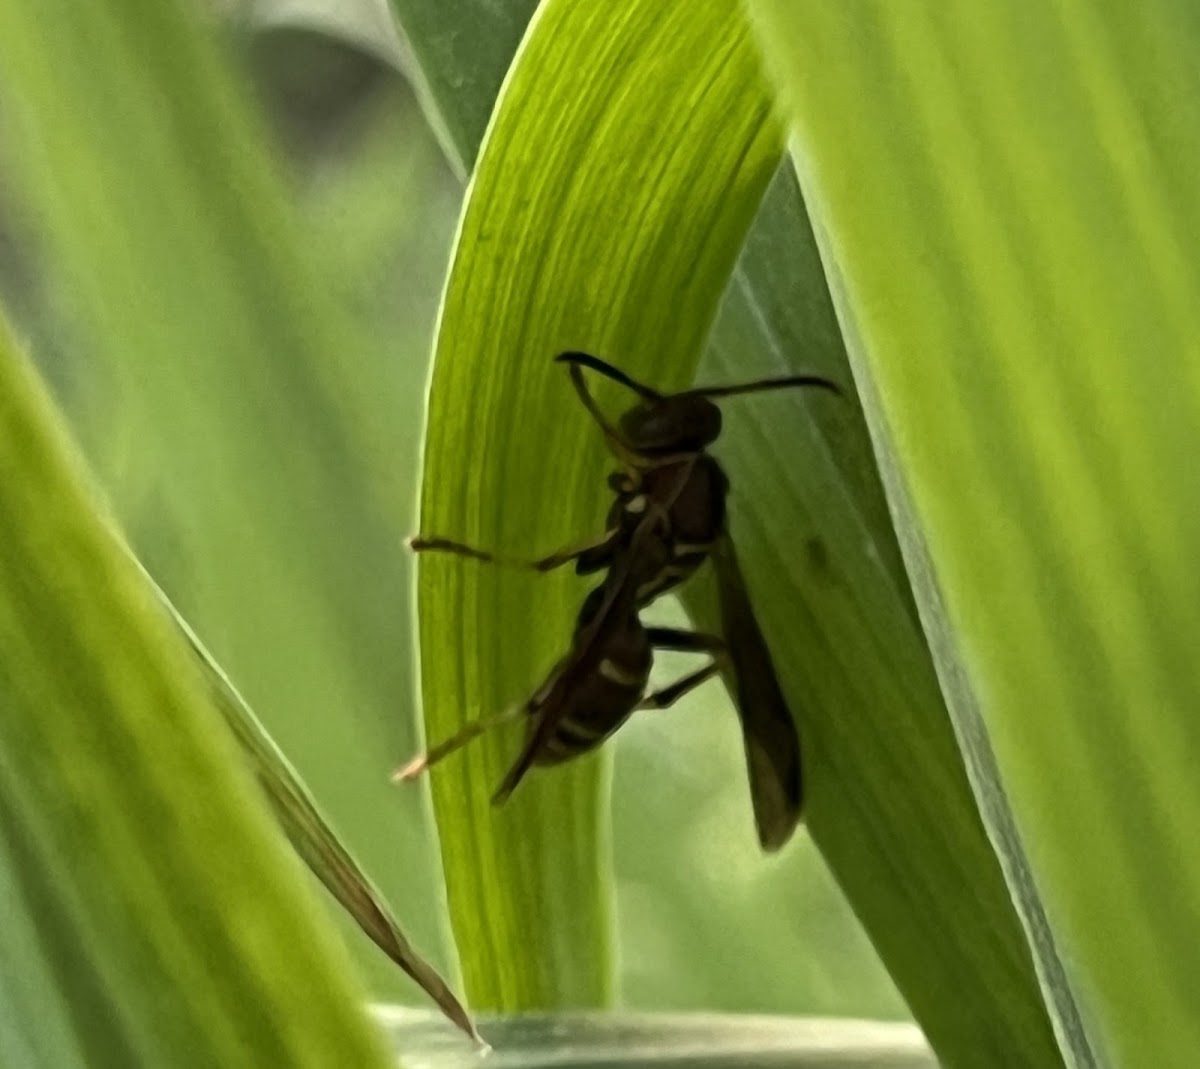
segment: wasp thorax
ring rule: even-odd
[[[721,413],[716,404],[704,397],[683,394],[653,402],[642,402],[620,416],[620,427],[627,440],[640,452],[651,454],[700,451],[717,439],[721,430]]]

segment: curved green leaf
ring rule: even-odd
[[[749,220],[778,159],[779,145],[744,22],[732,0],[691,11],[643,1],[611,5],[548,2],[539,10],[501,99],[475,174],[444,301],[430,402],[421,529],[511,551],[533,553],[586,536],[602,523],[603,505],[596,494],[606,462],[600,441],[551,358],[560,349],[587,347],[628,365],[641,352],[654,352],[680,382],[693,365]],[[512,754],[512,731],[485,740],[434,774],[434,792],[453,917],[470,995],[478,1005],[512,1009],[593,1004],[608,999],[610,942],[605,830],[598,808],[599,766],[588,760],[552,775],[532,776],[501,812],[487,803]],[[427,733],[435,739],[527,696],[563,651],[580,593],[565,575],[534,579],[458,560],[423,560],[418,593]]]
[[[235,769],[232,742],[215,725],[190,658],[116,538],[97,515],[83,475],[32,372],[0,327],[0,586],[0,850],[4,855],[5,944],[0,991],[5,1003],[2,1045],[22,1065],[323,1066],[343,1062],[385,1064],[356,1007],[344,959],[309,898],[297,890],[299,869],[286,858],[248,779]]]
[[[394,962],[401,967],[463,1032],[475,1041],[479,1039],[471,1019],[444,979],[412,946],[384,898],[325,819],[302,780],[258,720],[230,680],[147,573],[142,574],[185,637],[206,680],[210,702],[224,720],[281,827],[298,855],[365,933]]]
[[[740,839],[746,826],[735,818],[746,808],[742,761],[728,699],[715,688],[697,695],[684,719],[670,718],[670,730],[634,722],[616,740],[618,779],[614,801],[614,864],[621,918],[623,1001],[645,1007],[704,1004],[726,1009],[777,1009],[893,1016],[904,1013],[902,1001],[818,855],[803,847],[765,870],[751,835],[739,848],[725,848],[720,868],[705,863],[709,812]],[[757,216],[737,272],[739,284],[726,291],[714,330],[720,341],[706,347],[700,377],[710,380],[762,373],[783,347],[794,346],[797,361],[819,362],[836,374],[844,359],[837,324],[823,289],[811,289],[816,255],[790,172],[781,171]],[[438,68],[427,72],[437,110],[459,134],[454,157],[473,161],[479,146],[467,136],[482,129],[511,56],[493,51],[489,20],[498,9],[488,0],[446,6],[441,0],[396,0],[397,11],[416,50]],[[882,536],[874,547],[902,570],[865,435],[845,439],[834,460],[853,459],[853,506],[865,512]],[[643,824],[641,799],[649,788],[675,802],[655,805],[666,827],[679,814],[690,819],[667,853],[656,836],[636,833]],[[737,460],[757,445],[735,427],[722,443],[722,454]],[[788,898],[799,906],[785,939],[768,916]],[[682,800],[680,789],[704,782],[704,813]],[[738,925],[711,927],[714,914],[737,903]],[[701,968],[691,950],[692,933],[707,924]],[[454,50],[421,49],[425,34],[456,43]],[[646,936],[652,935],[668,953],[646,954]],[[820,926],[805,925],[803,918],[815,910],[823,915]],[[672,758],[662,762],[660,734],[669,740]],[[530,5],[518,0],[504,8],[510,16]],[[745,369],[728,366],[732,355],[746,358]],[[742,494],[740,508],[759,508]]]

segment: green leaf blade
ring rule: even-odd
[[[321,813],[307,788],[225,674],[176,610],[147,575],[146,580],[187,640],[208,686],[210,701],[226,723],[275,816],[297,854],[365,934],[394,962],[401,967],[462,1031],[474,1040],[480,1039],[468,1014],[445,980],[413,947],[386,901]]]
[[[899,20],[883,5],[862,6],[848,20],[761,4],[795,110],[806,182],[826,224],[829,258],[842,276],[841,311],[860,333],[858,377],[878,390],[872,417],[883,449],[894,454],[893,499],[911,514],[906,549],[922,580],[919,595],[955,715],[968,726],[976,707],[986,725],[1055,930],[1065,942],[1068,977],[1083,999],[1092,1036],[1118,1063],[1183,1064],[1196,1044],[1196,1022],[1189,1005],[1198,965],[1185,931],[1199,876],[1174,830],[1193,823],[1200,797],[1190,766],[1197,610],[1190,582],[1197,494],[1180,461],[1194,437],[1197,270],[1188,250],[1199,218],[1192,186],[1197,128],[1194,13],[1165,1],[1132,9],[1074,4],[1021,12],[950,5],[934,17]],[[818,54],[828,78],[811,74]]]

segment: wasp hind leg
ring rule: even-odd
[[[687,694],[717,674],[721,668],[718,663],[714,662],[680,679],[673,684],[645,695],[636,707],[640,710],[648,709],[655,710],[667,709]]]
[[[417,755],[406,764],[393,772],[390,778],[393,783],[405,782],[416,778],[433,766],[475,739],[497,727],[520,719],[528,713],[529,703],[513,707],[491,717],[468,722],[453,736]]]
[[[682,652],[709,653],[713,659],[709,664],[681,678],[674,683],[645,695],[639,703],[638,709],[662,710],[670,707],[691,691],[718,674],[726,659],[726,643],[718,636],[669,628],[647,628],[648,639],[655,649]]]

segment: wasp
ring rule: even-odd
[[[418,757],[396,773],[395,779],[410,779],[490,729],[508,721],[528,717],[531,728],[524,747],[492,798],[497,805],[504,801],[533,765],[556,765],[596,748],[638,709],[667,708],[717,672],[725,645],[720,638],[702,633],[643,625],[635,599],[639,574],[648,575],[657,565],[654,553],[667,543],[649,526],[633,531],[627,551],[615,560],[603,583],[588,594],[578,614],[571,645],[540,687],[523,704],[492,718],[471,723],[456,735]],[[713,654],[713,662],[667,687],[647,694],[654,650],[677,650]]]
[[[663,395],[589,353],[569,352],[555,358],[568,366],[573,386],[621,466],[607,480],[615,495],[602,536],[535,560],[511,559],[444,538],[413,538],[409,545],[416,551],[440,551],[546,571],[574,562],[578,575],[605,571],[604,582],[588,594],[578,615],[571,646],[540,688],[522,705],[488,720],[478,721],[398,771],[396,778],[409,779],[490,728],[514,719],[527,718],[530,726],[524,747],[497,790],[494,802],[503,802],[534,764],[556,764],[595,748],[640,708],[666,708],[723,669],[732,675],[759,840],[765,851],[778,850],[790,837],[802,813],[803,793],[799,738],[751,604],[726,523],[727,475],[707,449],[721,433],[721,411],[713,399],[787,387],[816,387],[840,394],[837,384],[819,375],[799,375]],[[716,573],[720,607],[721,635],[643,626],[639,610],[686,579],[710,557]],[[708,654],[710,663],[660,690],[646,693],[655,649]],[[611,423],[594,400],[582,371],[587,368],[620,383],[638,395],[638,403]]]

